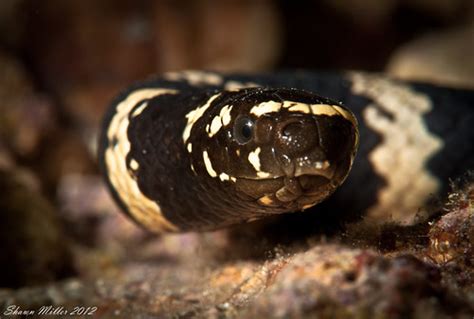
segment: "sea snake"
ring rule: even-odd
[[[104,118],[98,153],[101,170],[115,200],[132,219],[154,232],[207,231],[276,214],[305,210],[329,197],[338,208],[373,217],[389,216],[394,220],[407,221],[424,205],[431,195],[445,192],[450,179],[474,167],[474,91],[441,87],[425,84],[396,81],[381,75],[353,72],[344,74],[295,71],[258,75],[230,75],[200,71],[170,72],[131,86],[113,101]],[[314,214],[318,219],[316,206]]]

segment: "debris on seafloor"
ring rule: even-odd
[[[106,240],[107,234],[100,235],[99,248],[76,247],[74,259],[82,258],[79,269],[82,276],[43,287],[0,290],[2,305],[15,304],[27,309],[43,304],[53,304],[67,308],[79,304],[97,307],[97,313],[101,318],[124,317],[180,317],[221,318],[289,317],[302,318],[316,316],[326,318],[368,317],[373,318],[427,318],[466,317],[474,311],[472,300],[472,256],[473,210],[472,180],[453,191],[445,208],[433,221],[426,220],[427,227],[416,227],[400,235],[423,237],[416,245],[411,241],[380,248],[380,240],[386,235],[386,230],[372,233],[370,228],[365,229],[372,245],[362,249],[361,233],[349,231],[345,234],[323,240],[309,240],[305,246],[286,244],[259,258],[255,258],[244,251],[240,252],[245,258],[237,258],[239,249],[245,250],[242,241],[236,248],[227,231],[199,234],[171,235],[155,238],[139,232],[129,233],[129,241],[122,237],[126,249],[118,249],[109,243],[119,235],[113,231],[114,227],[128,228],[126,219],[111,223],[112,215],[102,220],[109,226],[95,228],[100,232],[105,232],[113,236]],[[219,257],[228,252],[234,256],[227,259]],[[250,250],[255,238],[246,243]],[[99,197],[94,205],[103,205]],[[86,181],[84,187],[91,188]]]

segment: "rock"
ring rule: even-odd
[[[426,216],[413,226],[385,225],[374,227],[357,223],[342,234],[318,238],[307,238],[307,243],[286,241],[277,248],[260,235],[247,236],[242,230],[181,234],[153,237],[137,228],[116,211],[106,193],[99,177],[75,175],[63,176],[58,195],[61,211],[69,236],[74,239],[72,251],[77,277],[32,288],[26,287],[14,290],[0,290],[0,308],[7,309],[15,305],[21,311],[38,311],[46,304],[59,311],[72,311],[79,303],[102,318],[123,317],[136,317],[257,318],[261,317],[282,318],[332,317],[417,318],[467,318],[474,310],[474,305],[469,297],[472,293],[472,176],[468,174],[464,181],[457,183],[443,211]],[[48,246],[50,236],[42,236],[32,242],[36,245]],[[35,217],[31,217],[36,229],[44,229]],[[24,234],[29,227],[25,227],[14,235]],[[19,229],[14,225],[7,229]],[[247,238],[235,238],[239,234]]]
[[[16,48],[20,45],[23,38],[25,26],[24,18],[21,13],[23,2],[22,0],[5,0],[0,2],[0,37],[2,44],[3,48],[7,47],[10,48]]]
[[[0,138],[0,170],[6,170],[4,171],[11,169],[14,165],[14,161],[12,156],[10,152],[7,148],[2,140]]]
[[[141,80],[154,73],[189,68],[200,68],[226,70],[260,70],[267,69],[275,64],[280,52],[280,26],[275,6],[268,2],[223,2],[203,1],[184,6],[170,2],[148,2],[132,3],[125,1],[86,1],[70,4],[55,0],[27,6],[27,17],[31,26],[27,54],[38,73],[39,80],[60,98],[61,105],[77,125],[87,130],[92,130],[97,127],[102,114],[114,96],[133,81]]]
[[[448,202],[445,208],[446,212],[435,222],[433,222],[428,234],[429,238],[429,245],[427,249],[427,254],[430,259],[436,262],[444,267],[446,273],[445,278],[461,289],[466,289],[469,291],[474,284],[474,278],[472,274],[474,262],[474,172],[469,172],[466,176],[455,183],[453,189],[448,198]]]
[[[123,244],[134,242],[143,238],[146,232],[140,228],[124,215],[113,201],[108,190],[101,176],[94,175],[68,174],[62,177],[58,186],[57,199],[61,216],[67,227],[71,229],[70,235],[75,239],[77,243],[92,247],[103,247],[109,243],[115,242],[119,242]]]
[[[470,57],[474,56],[474,23],[469,26],[430,34],[414,40],[402,46],[393,54],[387,67],[387,72],[392,75],[401,79],[433,82],[441,84],[461,87],[474,88],[474,60]]]
[[[26,288],[11,292],[4,292],[4,307],[14,304],[26,309],[34,309],[41,303],[70,308],[76,303],[97,307],[97,312],[106,319],[118,315],[123,317],[132,316],[138,318],[152,316],[169,318],[176,317],[216,318],[223,317],[253,318],[260,317],[283,318],[302,318],[313,316],[347,318],[356,316],[403,318],[409,315],[419,319],[428,316],[432,318],[459,317],[468,315],[473,308],[464,302],[444,284],[438,268],[409,255],[391,258],[381,257],[375,251],[351,249],[338,245],[320,245],[302,253],[278,255],[263,262],[238,262],[228,265],[214,265],[197,254],[192,264],[187,260],[160,260],[150,264],[136,260],[131,264],[117,273],[99,279],[94,282],[82,281],[67,282],[55,284],[46,289],[54,291],[55,301],[41,290]]]
[[[157,64],[159,70],[175,70],[200,68],[224,71],[253,71],[266,70],[275,65],[277,59],[281,52],[282,31],[280,29],[280,20],[276,7],[269,1],[259,1],[255,2],[243,1],[220,2],[210,1],[201,1],[188,6],[184,6],[165,2],[157,2],[154,7],[155,13]]]
[[[85,144],[84,140],[79,137],[77,132],[70,128],[62,128],[57,131],[55,135],[48,138],[43,145],[42,152],[38,158],[29,165],[37,172],[48,191],[54,195],[58,184],[64,176],[72,174],[92,174],[97,172],[97,168],[89,148]]]
[[[327,5],[344,14],[349,19],[356,20],[358,23],[373,26],[381,23],[388,22],[393,23],[393,16],[397,14],[397,11],[406,10],[417,12],[421,15],[428,17],[431,16],[436,19],[448,21],[452,19],[458,19],[464,15],[459,15],[462,10],[470,11],[468,10],[473,7],[469,0],[455,0],[451,1],[435,0],[414,0],[410,1],[398,0],[385,0],[381,1],[369,0],[334,0],[332,1],[322,1]],[[427,23],[421,19],[420,24]]]
[[[28,34],[29,39],[27,55],[37,72],[38,80],[58,97],[62,110],[76,127],[88,129],[96,128],[104,111],[115,94],[135,80],[141,79],[156,71],[153,32],[151,11],[147,2],[133,3],[125,1],[83,1],[65,4],[63,1],[53,0],[27,6],[25,12],[31,27]]]
[[[71,262],[68,245],[55,211],[51,204],[38,192],[39,184],[34,175],[18,168],[11,168],[7,170],[0,169],[0,209],[2,213],[0,227],[0,263],[2,267],[0,274],[0,287],[18,287],[46,283],[72,274]]]
[[[2,102],[0,106],[0,137],[11,150],[13,153],[22,158],[30,158],[34,156],[39,152],[43,142],[55,129],[57,122],[56,114],[51,100],[35,91],[28,74],[20,63],[12,57],[0,52],[0,68],[2,71],[0,74],[0,99]]]
[[[244,310],[245,318],[265,317],[280,318],[302,318],[316,316],[340,318],[366,317],[377,318],[403,318],[408,314],[417,317],[430,313],[431,318],[443,318],[447,315],[466,315],[469,309],[450,304],[452,298],[457,299],[442,285],[439,270],[409,255],[386,259],[369,251],[351,250],[336,246],[319,246],[305,253],[294,256],[285,268],[276,275],[273,283],[250,307],[248,311]]]

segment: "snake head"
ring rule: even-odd
[[[358,147],[358,132],[357,121],[353,113],[339,103],[302,90],[281,88],[277,89],[252,88],[222,93],[214,102],[214,110],[210,112],[198,140],[206,140],[206,150],[201,150],[205,155],[202,167],[223,181],[231,183],[237,193],[245,194],[254,203],[256,212],[271,213],[293,211],[307,208],[324,200],[340,186],[348,175]]]

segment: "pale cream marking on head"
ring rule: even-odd
[[[274,203],[270,196],[266,195],[264,196],[260,198],[259,198],[258,202],[263,205],[268,206],[274,205],[272,204]]]
[[[312,104],[310,105],[311,113],[315,115],[337,116],[341,115],[334,107],[334,106],[326,104]]]
[[[217,116],[215,116],[211,122],[210,128],[208,132],[208,136],[211,137],[215,135],[219,131],[222,126],[222,123],[221,118],[218,114]]]
[[[369,216],[377,218],[382,221],[389,219],[412,222],[416,212],[424,204],[431,194],[436,193],[440,187],[439,181],[426,169],[426,163],[443,145],[442,139],[430,133],[423,121],[423,115],[429,112],[432,108],[431,100],[425,95],[414,91],[409,87],[382,77],[359,73],[350,74],[352,81],[352,93],[368,97],[375,102],[364,109],[363,115],[366,123],[370,128],[381,134],[383,140],[369,155],[369,159],[378,173],[385,178],[387,182],[386,186],[379,191],[378,203],[369,209]],[[385,112],[391,114],[391,118],[385,115]]]
[[[259,172],[261,169],[261,165],[259,155],[261,151],[261,147],[257,147],[254,151],[250,152],[248,156],[248,160],[252,165],[257,172]]]
[[[196,176],[197,174],[193,165],[192,163],[191,166],[190,164],[191,169]]]
[[[141,102],[140,106],[137,107],[133,112],[131,116],[132,116],[132,118],[137,116],[142,113],[142,112],[148,105],[148,101],[146,101],[142,103]]]
[[[307,113],[307,114],[311,112],[310,107],[308,104],[298,103],[297,104],[292,106],[288,108],[289,111],[294,112],[298,112]]]
[[[115,114],[110,121],[107,131],[107,137],[109,142],[115,139],[117,142],[115,146],[111,145],[105,150],[105,162],[110,182],[116,191],[121,200],[128,209],[129,213],[138,221],[149,229],[156,232],[169,231],[175,231],[179,229],[167,220],[162,214],[160,207],[156,202],[149,199],[141,192],[136,181],[128,170],[126,163],[126,157],[130,150],[131,146],[127,136],[127,132],[129,124],[129,114],[135,105],[141,101],[148,99],[164,94],[176,94],[178,91],[170,89],[154,88],[137,90],[132,92],[116,106]]]
[[[232,81],[227,81],[224,85],[224,89],[228,91],[236,91],[247,88],[260,87],[260,85],[252,82],[244,82],[246,83],[234,81],[230,80]]]
[[[345,118],[351,122],[356,127],[358,127],[357,119],[355,117],[351,112],[339,106],[335,105],[333,107]]]
[[[230,176],[229,175],[225,173],[221,173],[219,176],[219,178],[221,181],[225,181],[230,179]]]
[[[192,143],[188,143],[187,145],[187,149],[188,153],[192,153]]]
[[[168,72],[163,75],[164,79],[173,81],[184,80],[188,82],[193,85],[213,85],[217,86],[223,84],[223,78],[216,73],[199,71],[193,70],[189,70],[185,71],[173,72]]]
[[[213,169],[212,164],[208,155],[208,153],[209,152],[205,151],[203,153],[203,158],[206,169],[208,173],[211,177],[217,177],[217,174],[215,170]]]
[[[228,175],[229,174],[223,173],[222,173],[219,175],[219,179],[222,181],[230,181],[235,182],[236,180],[236,178]]]
[[[236,151],[235,151],[237,156],[240,156],[240,149],[236,149]]]
[[[191,133],[192,128],[194,125],[210,106],[213,101],[218,97],[220,96],[220,93],[218,93],[209,98],[207,102],[203,105],[193,110],[186,114],[187,122],[187,123],[183,132],[183,139],[184,143],[186,143]]]
[[[260,156],[261,148],[257,147],[254,151],[250,152],[248,156],[248,160],[252,165],[256,171],[257,177],[262,178],[266,178],[270,176],[270,173],[262,171],[261,168]]]
[[[209,124],[206,127],[206,131],[208,132],[208,136],[211,137],[218,133],[221,128],[229,124],[231,120],[230,112],[233,106],[227,105],[221,109],[219,115],[215,116],[211,122],[210,127]]]
[[[267,172],[261,171],[257,171],[257,176],[260,178],[266,178],[270,177],[271,174]]]
[[[334,115],[338,115],[338,112],[337,112],[333,109],[331,105],[321,104],[310,104],[292,101],[284,101],[283,103],[283,107],[288,109],[291,112],[299,112],[307,114],[321,115],[322,114],[330,116]]]
[[[267,106],[265,103],[270,103],[268,102],[264,102],[259,105],[256,113],[253,113],[258,116],[266,113],[275,112],[279,111],[279,106],[284,108],[291,112],[298,112],[308,114],[320,115],[333,116],[337,116],[339,115],[350,121],[353,125],[357,126],[357,121],[354,116],[351,112],[337,105],[321,104],[310,104],[286,100],[282,104],[277,102],[269,101],[273,103]],[[278,105],[272,105],[278,103]],[[251,111],[252,111],[255,107]]]
[[[250,113],[255,115],[258,117],[264,114],[273,112],[277,112],[281,109],[282,103],[274,101],[266,101],[252,107],[250,111]]]
[[[222,123],[225,127],[226,126],[231,122],[231,111],[233,107],[232,105],[227,105],[223,107],[220,113],[221,119],[222,119]]]
[[[134,170],[137,170],[139,168],[139,164],[135,159],[131,159],[130,164],[130,168]]]

